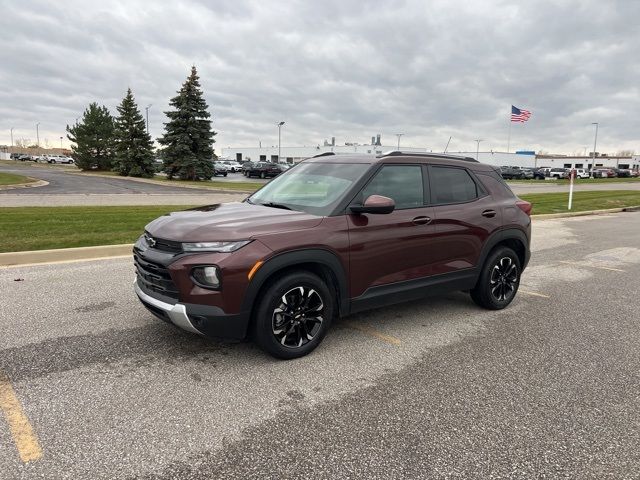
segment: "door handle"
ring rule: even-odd
[[[496,213],[496,211],[494,210],[486,210],[482,212],[482,216],[486,217],[491,218],[495,217]]]
[[[432,220],[430,217],[426,216],[417,216],[419,217],[415,217],[412,221],[413,224],[420,225],[429,224]]]

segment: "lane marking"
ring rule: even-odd
[[[6,374],[0,370],[0,408],[3,412],[8,424],[15,444],[21,459],[25,463],[37,460],[42,457],[42,451],[37,438],[27,417]]]
[[[544,298],[552,298],[548,295],[547,295],[535,292],[524,290],[520,288],[518,289],[518,293],[522,293],[528,295]]]
[[[594,268],[599,269],[610,271],[623,272],[624,274],[625,270],[615,268],[611,267],[598,266],[594,265],[577,262],[564,261],[560,261],[560,263],[577,266]]]
[[[397,338],[380,332],[372,328],[360,323],[352,322],[346,322],[346,327],[353,329],[370,336],[378,339],[395,346],[400,346],[403,342]]]

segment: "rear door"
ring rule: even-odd
[[[430,242],[435,232],[432,222],[434,210],[428,205],[429,193],[426,167],[418,164],[398,165],[394,164],[382,166],[371,180],[358,195],[354,203],[362,203],[368,196],[376,194],[392,198],[396,204],[395,210],[389,214],[347,214],[350,244],[350,276],[352,297],[356,297],[364,293],[368,288],[425,277],[431,274],[431,253]]]
[[[432,243],[434,254],[433,274],[447,274],[474,267],[479,259],[482,247],[490,234],[500,228],[502,221],[500,208],[474,175],[465,167],[432,165],[429,168],[430,187],[436,235]]]

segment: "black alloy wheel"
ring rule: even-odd
[[[475,287],[470,292],[472,298],[475,303],[484,308],[495,310],[503,309],[511,303],[515,297],[519,286],[521,271],[521,266],[519,258],[513,250],[507,247],[499,246],[490,253],[483,266],[479,276]]]
[[[498,301],[505,301],[514,295],[518,284],[518,270],[515,264],[511,258],[507,256],[500,259],[494,266],[491,272],[490,279],[490,290],[493,297]]]
[[[317,291],[309,287],[298,286],[286,292],[281,298],[280,304],[273,310],[272,319],[272,332],[278,342],[285,347],[300,347],[311,341],[320,330],[324,319],[324,303]]]
[[[254,338],[261,348],[276,357],[286,359],[301,357],[312,351],[323,339],[331,323],[334,312],[334,297],[324,281],[315,274],[305,271],[299,271],[290,273],[274,281],[261,297],[253,319],[253,327]]]

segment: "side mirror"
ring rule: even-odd
[[[365,201],[363,205],[352,205],[349,210],[353,213],[362,214],[366,213],[377,214],[390,214],[395,208],[395,202],[391,198],[379,195],[370,195]]]

